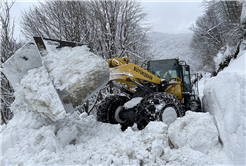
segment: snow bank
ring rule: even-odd
[[[213,116],[219,131],[220,138],[223,143],[223,147],[231,163],[232,164],[245,165],[245,119],[245,110],[246,94],[245,89],[246,81],[246,77],[245,64],[246,66],[245,57],[245,52],[240,54],[239,58],[235,60],[225,69],[218,74],[217,77],[208,80],[205,86],[204,91],[204,97],[203,101],[204,109],[210,112]]]
[[[199,80],[198,84],[198,88],[199,98],[202,99],[204,94],[203,95],[203,91],[207,81],[210,79],[211,75],[211,73],[202,72],[202,76],[204,76]]]
[[[212,119],[208,113],[203,115],[195,113],[191,113],[186,117],[181,118],[174,122],[172,128],[168,128],[166,124],[162,122],[150,122],[148,126],[143,130],[139,131],[136,126],[129,128],[124,132],[121,131],[121,126],[102,123],[97,121],[93,115],[89,116],[85,113],[78,115],[75,113],[55,122],[41,116],[34,112],[26,112],[22,111],[16,113],[14,117],[2,132],[2,165],[16,165],[20,164],[27,165],[113,165],[151,165],[216,165],[225,163],[222,150],[218,145],[212,149],[208,148],[205,154],[199,148],[199,144],[204,143],[204,140],[208,140],[212,138],[209,134],[205,134],[201,140],[192,131],[197,123],[196,131],[202,131],[211,133],[210,129],[215,132],[215,138],[217,135],[213,127],[213,123],[207,123]],[[177,142],[179,137],[180,141],[192,133],[195,138],[188,141],[190,145],[174,148],[169,139],[173,142]],[[182,129],[183,125],[183,120],[189,124],[184,128],[188,133],[183,132],[174,128]],[[208,141],[205,147],[212,147],[216,141]],[[178,130],[182,134],[178,135]],[[197,146],[189,146],[193,144]]]

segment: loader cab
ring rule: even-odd
[[[180,69],[178,59],[169,59],[165,60],[158,60],[148,61],[147,64],[147,70],[153,74],[161,78],[162,79],[168,79],[172,77],[179,77],[180,79]]]
[[[179,61],[179,59],[167,59],[165,60],[158,60],[148,61],[147,64],[147,70],[153,74],[163,79],[163,76],[159,74],[160,72],[161,71],[168,72],[169,76],[169,78],[174,77],[179,77],[183,85],[183,92],[192,92],[192,88],[190,78],[190,66],[186,64],[187,63],[183,61]],[[167,78],[168,80],[168,77]]]

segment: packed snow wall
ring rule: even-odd
[[[204,89],[204,93],[203,104],[205,111],[210,112],[213,116],[219,131],[220,138],[223,144],[224,151],[226,152],[228,158],[232,164],[245,165],[245,135],[246,137],[245,124],[246,118],[245,118],[246,86],[246,75],[245,64],[246,66],[245,56],[246,52],[244,51],[239,54],[237,59],[232,62],[229,66],[218,74],[217,77],[209,79],[206,84]]]

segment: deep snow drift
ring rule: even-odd
[[[245,165],[245,138],[246,134],[245,127],[246,116],[245,118],[246,86],[246,72],[245,67],[246,63],[245,58],[246,51],[240,53],[237,59],[232,62],[228,67],[219,73],[217,77],[207,80],[204,90],[204,97],[203,104],[205,110],[210,112],[213,115],[218,128],[221,140],[223,144],[224,151],[225,151],[229,159],[231,164]]]
[[[179,119],[168,127],[167,125],[161,122],[151,122],[143,131],[138,131],[135,126],[133,128],[129,128],[124,132],[122,132],[119,125],[104,124],[96,121],[95,116],[88,116],[85,113],[79,116],[76,114],[66,117],[65,119],[54,122],[48,120],[33,112],[26,112],[20,111],[15,113],[14,119],[10,121],[8,125],[2,132],[2,165],[17,165],[20,163],[34,165],[131,165],[139,165],[140,163],[148,165],[175,165],[179,164],[190,165],[213,165],[225,163],[222,150],[218,140],[218,132],[216,127],[213,122],[212,116],[207,113],[196,113],[190,112],[183,118]]]

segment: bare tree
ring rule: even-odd
[[[85,21],[86,16],[85,11],[86,13],[85,2],[83,1],[77,1],[71,0],[73,1],[48,1],[42,2],[40,1],[37,5],[22,13],[22,20],[21,22],[22,32],[26,38],[30,38],[34,36],[38,36],[50,38],[54,38],[62,40],[74,41],[79,42],[84,38],[84,34],[86,34],[86,19]]]
[[[40,2],[34,7],[28,11],[25,11],[22,16],[22,33],[28,38],[35,36],[39,36],[81,42],[89,44],[93,51],[104,58],[109,59],[115,57],[133,56],[134,57],[137,55],[142,57],[146,57],[146,32],[150,29],[141,27],[141,22],[145,17],[146,15],[138,2],[130,0],[123,1],[113,0],[109,1],[103,0],[101,1],[52,1]]]
[[[133,1],[129,0],[123,1],[119,1],[115,0],[107,1],[89,1],[88,5],[90,10],[88,14],[89,20],[89,27],[91,27],[90,37],[90,43],[92,43],[94,51],[98,54],[107,59],[115,57],[122,57],[127,56],[134,57],[137,55],[144,58],[146,51],[142,48],[146,47],[146,32],[150,29],[141,27],[141,21],[143,21],[146,15],[141,7],[140,2]]]
[[[15,42],[13,38],[14,28],[14,21],[12,22],[13,24],[11,25],[10,9],[11,9],[14,3],[13,1],[11,2],[5,1],[1,1],[1,12],[2,10],[1,17],[1,28],[2,26],[1,35],[1,61],[2,63],[6,61],[14,53],[15,49]]]
[[[1,63],[4,63],[8,58],[12,56],[19,47],[20,46],[16,44],[16,40],[13,38],[14,28],[14,21],[11,21],[10,10],[12,7],[14,3],[14,1],[10,2],[6,0],[5,1],[1,1],[1,12],[2,10],[1,17]],[[12,87],[7,79],[3,73],[1,71],[1,124],[6,123],[14,116],[9,107],[14,100],[14,91]]]

